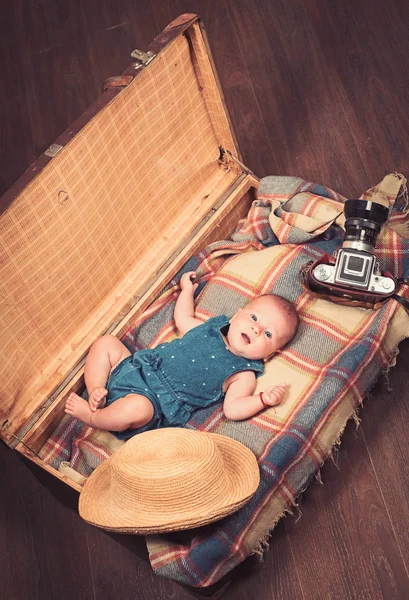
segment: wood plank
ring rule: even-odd
[[[0,470],[0,529],[3,547],[0,557],[2,580],[2,597],[17,600],[33,600],[46,598],[64,600],[94,600],[94,593],[87,544],[86,533],[80,518],[74,511],[56,500],[19,458],[17,454],[0,443],[0,459],[2,466]],[[64,497],[68,498],[68,493],[64,490]]]
[[[349,150],[354,153],[356,148],[359,153],[359,161],[355,167],[349,162],[340,164],[349,172],[346,189],[352,184],[357,192],[363,186],[368,188],[390,171],[407,170],[407,145],[401,134],[402,130],[407,130],[409,123],[409,115],[402,97],[406,92],[409,82],[409,75],[406,69],[402,70],[403,60],[407,59],[405,47],[405,31],[409,16],[409,5],[403,2],[392,2],[387,5],[378,0],[354,2],[350,0],[340,3],[336,10],[324,10],[319,0],[308,3],[308,12],[313,32],[322,54],[320,65],[326,72],[326,88],[330,94],[342,98],[342,110],[337,123],[331,123],[338,132],[344,127],[351,133],[352,141]],[[348,159],[350,153],[347,148],[334,146],[335,158]],[[333,82],[337,81],[337,87],[333,89]],[[364,169],[357,168],[360,162]]]
[[[120,598],[171,598],[177,600],[189,600],[192,596],[188,591],[184,590],[176,583],[166,579],[153,576],[151,567],[148,561],[146,547],[143,536],[108,535],[103,531],[85,524],[92,574],[92,578],[95,594],[95,600],[116,600]]]
[[[249,73],[246,54],[243,52],[241,32],[236,32],[236,26],[231,17],[231,10],[227,4],[219,3],[217,11],[213,9],[213,4],[209,7],[203,18],[209,33],[209,39],[212,46],[214,46],[215,62],[225,95],[227,104],[237,138],[239,147],[243,154],[243,161],[253,172],[260,176],[268,172],[273,160],[271,149],[271,143],[264,127],[252,79]]]
[[[257,557],[250,557],[248,568],[243,567],[232,581],[227,591],[223,596],[223,600],[232,600],[253,598],[259,600],[290,600],[303,598],[303,592],[298,574],[298,567],[294,559],[292,548],[285,527],[285,520],[281,520],[274,530],[269,542],[269,547],[262,557],[262,561]]]
[[[409,362],[409,339],[402,343],[396,366],[391,369],[389,376],[389,386],[383,378],[373,391],[370,398],[365,402],[362,412],[362,423],[361,428],[365,443],[380,490],[382,497],[387,509],[389,524],[397,540],[398,548],[406,567],[409,572],[409,527],[408,523],[409,507],[409,463],[408,459],[407,428],[409,421],[407,366]]]
[[[407,586],[407,575],[394,532],[390,527],[388,513],[371,462],[367,453],[363,436],[351,420],[346,429],[337,458],[338,468],[330,462],[326,463],[321,472],[324,486],[313,485],[304,493],[301,504],[302,518],[298,520],[288,518],[285,522],[291,547],[298,570],[305,600],[337,598],[402,598],[401,593]]]
[[[341,88],[339,79],[330,64],[326,61],[308,14],[308,4],[295,2],[277,2],[273,7],[262,1],[256,11],[251,3],[244,3],[239,10],[232,12],[232,19],[236,36],[241,41],[241,49],[257,100],[259,109],[259,117],[265,129],[257,128],[254,136],[268,138],[271,148],[269,169],[265,170],[256,162],[256,171],[261,176],[270,174],[295,175],[318,182],[341,191],[347,189],[349,173],[355,169],[363,170],[359,152],[348,129],[337,128],[333,122],[342,114],[344,99],[340,93]]]

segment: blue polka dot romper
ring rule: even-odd
[[[252,360],[237,356],[229,351],[222,336],[222,330],[230,324],[228,317],[223,315],[212,318],[187,332],[182,338],[161,344],[154,349],[141,350],[123,361],[114,369],[107,383],[108,394],[107,405],[130,393],[142,394],[150,399],[154,407],[154,416],[148,424],[140,428],[121,432],[111,432],[121,439],[126,439],[137,433],[147,430],[162,427],[183,427],[196,409],[207,407],[224,399],[223,384],[228,377],[237,372],[252,370],[259,376],[264,372],[264,364],[262,360]]]

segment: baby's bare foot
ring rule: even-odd
[[[90,393],[89,398],[89,404],[91,411],[95,412],[99,408],[103,408],[106,403],[106,397],[108,392],[105,388],[99,387],[101,388],[96,388]]]
[[[68,398],[65,405],[65,413],[69,414],[83,422],[88,425],[91,425],[92,412],[89,405],[87,401],[86,401],[75,393],[71,393]]]

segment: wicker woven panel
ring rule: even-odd
[[[201,60],[192,65],[191,46],[185,37],[180,37],[164,50],[135,81],[104,109],[99,112],[20,195],[3,215],[0,222],[1,263],[0,272],[2,307],[0,393],[2,422],[8,419],[2,435],[6,440],[25,423],[85,353],[93,340],[107,329],[143,285],[160,267],[235,179],[236,175],[218,163],[219,145],[227,141],[217,137],[216,132],[225,128],[212,122],[196,78]]]

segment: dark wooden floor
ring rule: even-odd
[[[0,17],[1,76],[0,99],[1,164],[0,169],[0,193],[4,192],[19,176],[100,93],[104,79],[121,73],[128,65],[133,48],[144,48],[177,14],[196,11],[203,16],[226,99],[245,162],[257,175],[286,174],[308,178],[352,197],[380,181],[387,172],[400,171],[409,177],[409,4],[404,0],[345,0],[341,2],[317,0],[155,0],[150,3],[136,0],[35,0],[15,0],[2,5]],[[322,468],[323,485],[312,485],[303,496],[301,518],[288,517],[276,527],[264,563],[241,572],[223,594],[223,599],[392,599],[409,598],[409,521],[408,372],[409,342],[403,342],[397,366],[391,373],[391,394],[381,380],[361,410],[362,425],[357,431],[353,423],[347,426],[336,464],[329,462]],[[15,453],[0,445],[1,460],[0,533],[2,544],[0,555],[1,597],[11,600],[99,600],[135,598],[185,600],[193,595],[175,583],[154,576],[143,555],[143,545],[135,538],[111,537],[81,521],[74,511],[65,506],[72,499],[68,489],[59,499],[43,486]]]

